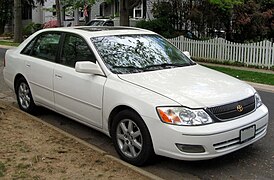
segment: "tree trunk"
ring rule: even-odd
[[[142,18],[146,19],[147,17],[146,18],[147,14],[147,0],[143,0],[142,4],[143,2],[143,17]]]
[[[5,22],[1,22],[0,25],[0,35],[4,33],[5,24],[7,24]]]
[[[58,27],[60,27],[62,23],[61,22],[61,14],[60,1],[59,0],[55,0],[56,6],[56,11],[57,19],[57,23]]]
[[[129,11],[128,0],[120,0],[120,26],[129,26]]]
[[[22,7],[21,0],[14,0],[14,42],[15,42],[19,43],[23,41],[22,26]]]
[[[76,8],[74,11],[74,25],[77,26],[79,25],[79,8]]]

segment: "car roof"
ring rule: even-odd
[[[50,31],[56,31],[63,32],[74,33],[87,37],[92,37],[105,36],[116,35],[135,34],[157,34],[153,32],[148,30],[133,27],[119,26],[76,26],[74,27],[66,27],[54,28],[50,28],[42,30],[43,32]]]

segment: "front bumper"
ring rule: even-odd
[[[252,113],[240,118],[231,121],[215,123],[201,126],[181,126],[171,125],[163,123],[158,119],[159,123],[154,119],[143,117],[149,129],[153,143],[155,154],[161,155],[177,159],[186,160],[200,160],[209,159],[227,154],[242,148],[257,141],[266,135],[267,128],[268,122],[268,110],[266,106],[262,105]],[[175,144],[194,145],[202,146],[206,152],[198,153],[189,153],[180,151]],[[240,131],[244,129],[255,125],[255,137],[249,140],[244,142],[240,142]]]

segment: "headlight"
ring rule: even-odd
[[[258,108],[262,105],[262,101],[260,95],[259,96],[258,92],[255,93],[255,98],[256,108]]]
[[[199,109],[195,110],[183,107],[157,107],[157,109],[160,119],[164,122],[169,124],[180,125],[189,126],[198,125],[202,125],[206,124],[213,123],[213,121],[209,115],[202,109]]]

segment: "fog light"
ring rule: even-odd
[[[200,145],[196,145],[182,144],[178,144],[176,143],[177,148],[181,151],[183,152],[190,153],[201,153],[205,152],[205,151],[204,147]]]

